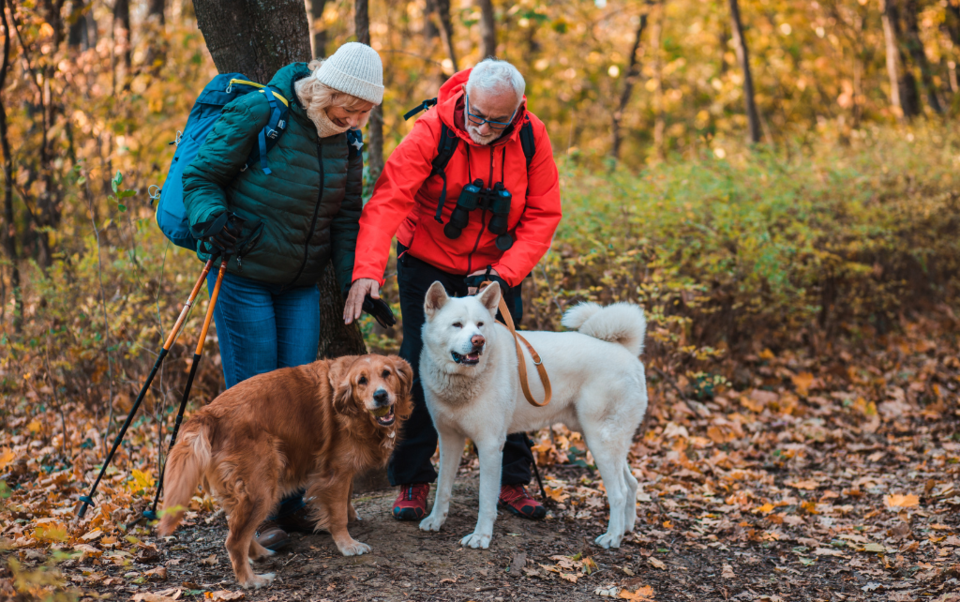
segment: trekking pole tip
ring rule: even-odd
[[[145,520],[151,521],[158,520],[158,516],[156,512],[152,510],[145,510],[142,515]]]
[[[90,496],[80,496],[79,499],[80,505],[77,510],[77,514],[78,518],[84,518],[87,509],[95,504]]]

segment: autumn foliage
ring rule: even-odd
[[[924,63],[909,51],[899,58],[919,83],[921,114],[910,120],[891,101],[878,2],[740,2],[754,65],[763,144],[746,144],[742,89],[724,2],[495,2],[498,50],[527,76],[529,104],[549,128],[560,167],[565,216],[550,251],[524,284],[526,329],[559,329],[562,310],[581,300],[639,302],[650,320],[646,362],[652,406],[630,456],[641,483],[641,528],[625,546],[634,568],[621,571],[588,554],[532,556],[517,567],[523,579],[603,597],[666,600],[687,590],[680,555],[734,551],[801,572],[845,565],[870,577],[854,594],[869,597],[904,582],[912,595],[947,601],[960,574],[957,567],[960,445],[956,431],[960,382],[960,130],[955,123],[960,16],[955,0],[913,4]],[[8,141],[0,277],[0,598],[68,599],[124,587],[158,590],[168,574],[154,563],[165,552],[146,525],[132,525],[150,499],[207,300],[198,304],[110,469],[87,521],[73,522],[75,498],[87,489],[201,266],[194,256],[165,242],[154,221],[154,197],[196,94],[215,72],[187,3],[168,2],[165,22],[136,2],[129,30],[111,7],[99,2],[3,2],[8,69],[0,90]],[[480,59],[480,11],[472,4],[431,2],[371,2],[371,41],[384,55],[387,95],[383,111],[387,154],[411,127],[400,115],[435,90],[453,68],[449,46],[461,69]],[[605,518],[602,484],[580,436],[556,427],[535,434],[535,450],[557,525],[588,525]],[[323,7],[311,24],[328,50],[352,37],[351,2],[312,2]],[[213,336],[192,394],[196,405],[211,400],[223,385]],[[367,319],[362,328],[371,349],[397,351],[402,331],[380,329]],[[757,594],[812,599],[826,592],[788,579]],[[628,78],[635,86],[618,118],[624,142],[613,158],[611,126]],[[212,498],[196,496],[188,520],[214,523]],[[742,566],[725,562],[716,568],[721,583],[737,584]],[[443,42],[436,4],[451,10],[451,47]],[[383,292],[398,310],[395,278],[389,278]],[[645,18],[634,62],[629,51]]]

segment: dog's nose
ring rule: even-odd
[[[386,405],[389,401],[389,394],[384,388],[380,388],[373,394],[373,398],[377,405],[381,406]]]
[[[483,347],[485,343],[485,338],[481,335],[477,334],[479,335],[475,335],[471,338],[471,342],[475,349]]]

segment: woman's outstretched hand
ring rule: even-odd
[[[369,294],[374,299],[380,299],[378,280],[361,278],[353,282],[348,294],[345,304],[343,317],[345,324],[350,324],[360,317],[365,296]]]

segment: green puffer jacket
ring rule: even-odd
[[[339,285],[344,292],[350,287],[362,202],[362,155],[356,151],[351,159],[346,133],[322,139],[295,95],[294,82],[311,74],[305,63],[294,63],[279,70],[269,83],[290,101],[288,126],[267,156],[272,174],[265,174],[258,161],[241,171],[269,118],[269,104],[262,93],[250,93],[227,105],[194,160],[183,172],[184,203],[191,226],[205,222],[225,211],[230,211],[245,219],[238,256],[230,258],[228,272],[274,285],[305,286],[317,283],[328,260],[332,259]],[[197,251],[202,260],[209,258],[204,252]]]

